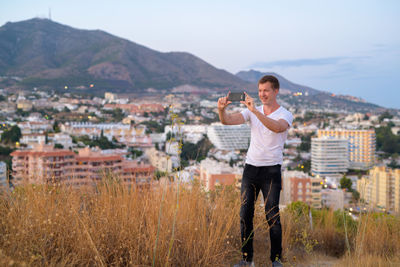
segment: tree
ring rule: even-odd
[[[114,121],[118,122],[122,121],[122,120],[124,116],[124,114],[122,110],[123,109],[117,108],[113,110],[112,116],[114,120]]]
[[[62,144],[56,143],[54,146],[55,149],[63,149],[64,147]]]
[[[20,129],[16,124],[9,129],[4,131],[1,136],[1,139],[3,143],[9,143],[7,144],[13,143],[13,144],[19,141],[22,135]]]
[[[9,156],[10,154],[13,150],[12,148],[8,147],[6,147],[0,146],[0,155],[5,156]]]
[[[61,132],[59,125],[59,123],[56,119],[56,121],[54,121],[53,128],[54,132],[57,133]]]
[[[352,183],[351,179],[350,179],[345,176],[344,175],[340,181],[340,186],[342,189],[346,189],[350,192],[354,191],[353,190],[352,187]]]
[[[383,127],[375,128],[376,138],[377,150],[379,150],[387,153],[391,155],[392,154],[396,154],[394,153],[400,154],[400,135],[394,135],[392,132],[390,127],[386,126],[387,127]]]
[[[386,111],[380,115],[378,119],[379,121],[380,122],[381,122],[386,118],[390,119],[393,118],[393,114],[392,116],[388,111]]]
[[[311,139],[314,134],[315,133],[309,133],[311,134],[301,135],[300,134],[301,140],[301,144],[297,147],[297,151],[304,151],[309,152],[311,148]]]

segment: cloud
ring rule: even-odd
[[[257,62],[250,65],[250,68],[264,68],[281,67],[285,68],[286,67],[294,67],[313,66],[330,65],[334,65],[339,63],[344,60],[349,59],[351,58],[349,57],[326,57],[326,58],[304,59],[287,60],[283,60],[268,62]]]

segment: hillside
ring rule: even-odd
[[[383,108],[379,107],[379,106],[351,96],[347,96],[337,95],[317,90],[307,86],[297,84],[290,81],[278,74],[270,72],[265,72],[265,73],[253,70],[248,71],[242,71],[236,74],[237,76],[245,81],[257,84],[258,80],[265,75],[273,75],[277,77],[280,83],[281,92],[280,97],[290,104],[299,108],[328,109],[333,109],[352,112],[381,112]],[[293,94],[302,92],[302,96],[294,96]]]
[[[31,90],[35,87],[62,90],[67,86],[67,88],[93,94],[101,94],[107,91],[130,94],[182,92],[193,92],[206,94],[217,91],[224,92],[229,90],[238,91],[244,88],[249,92],[257,92],[257,80],[263,75],[268,74],[276,75],[280,81],[283,95],[301,91],[305,97],[284,99],[296,106],[315,106],[325,108],[352,111],[368,112],[382,110],[379,106],[361,101],[350,96],[337,96],[308,87],[294,83],[275,73],[264,73],[252,70],[240,72],[234,75],[222,69],[218,69],[201,59],[191,54],[182,52],[174,52],[162,53],[125,39],[120,38],[99,30],[82,30],[63,25],[47,19],[40,19],[37,18],[19,22],[7,23],[0,28],[0,88],[19,89]]]
[[[226,71],[216,68],[199,58],[188,53],[178,52],[161,53],[130,41],[114,36],[99,30],[80,30],[57,23],[47,19],[33,19],[14,23],[8,23],[0,27],[0,76],[3,76],[2,83],[8,85],[14,81],[27,87],[40,86],[64,87],[64,85],[79,87],[85,90],[91,83],[96,84],[98,89],[104,88],[127,92],[140,91],[148,88],[167,89],[186,84],[210,88],[241,88],[247,85],[243,80]]]

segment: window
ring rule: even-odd
[[[298,194],[302,194],[302,192],[303,194],[302,189],[298,189]]]

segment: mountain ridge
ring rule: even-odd
[[[126,90],[139,91],[150,87],[159,89],[164,88],[172,88],[180,85],[191,84],[202,87],[221,88],[231,87],[235,88],[248,87],[248,83],[228,72],[214,67],[203,60],[189,53],[183,52],[170,52],[162,53],[122,38],[116,37],[100,30],[80,30],[45,19],[33,19],[20,22],[7,23],[0,28],[0,76],[21,76],[25,82],[29,84],[50,82],[60,80],[60,84],[70,79],[74,85],[86,84],[91,80],[108,83],[112,86]]]

